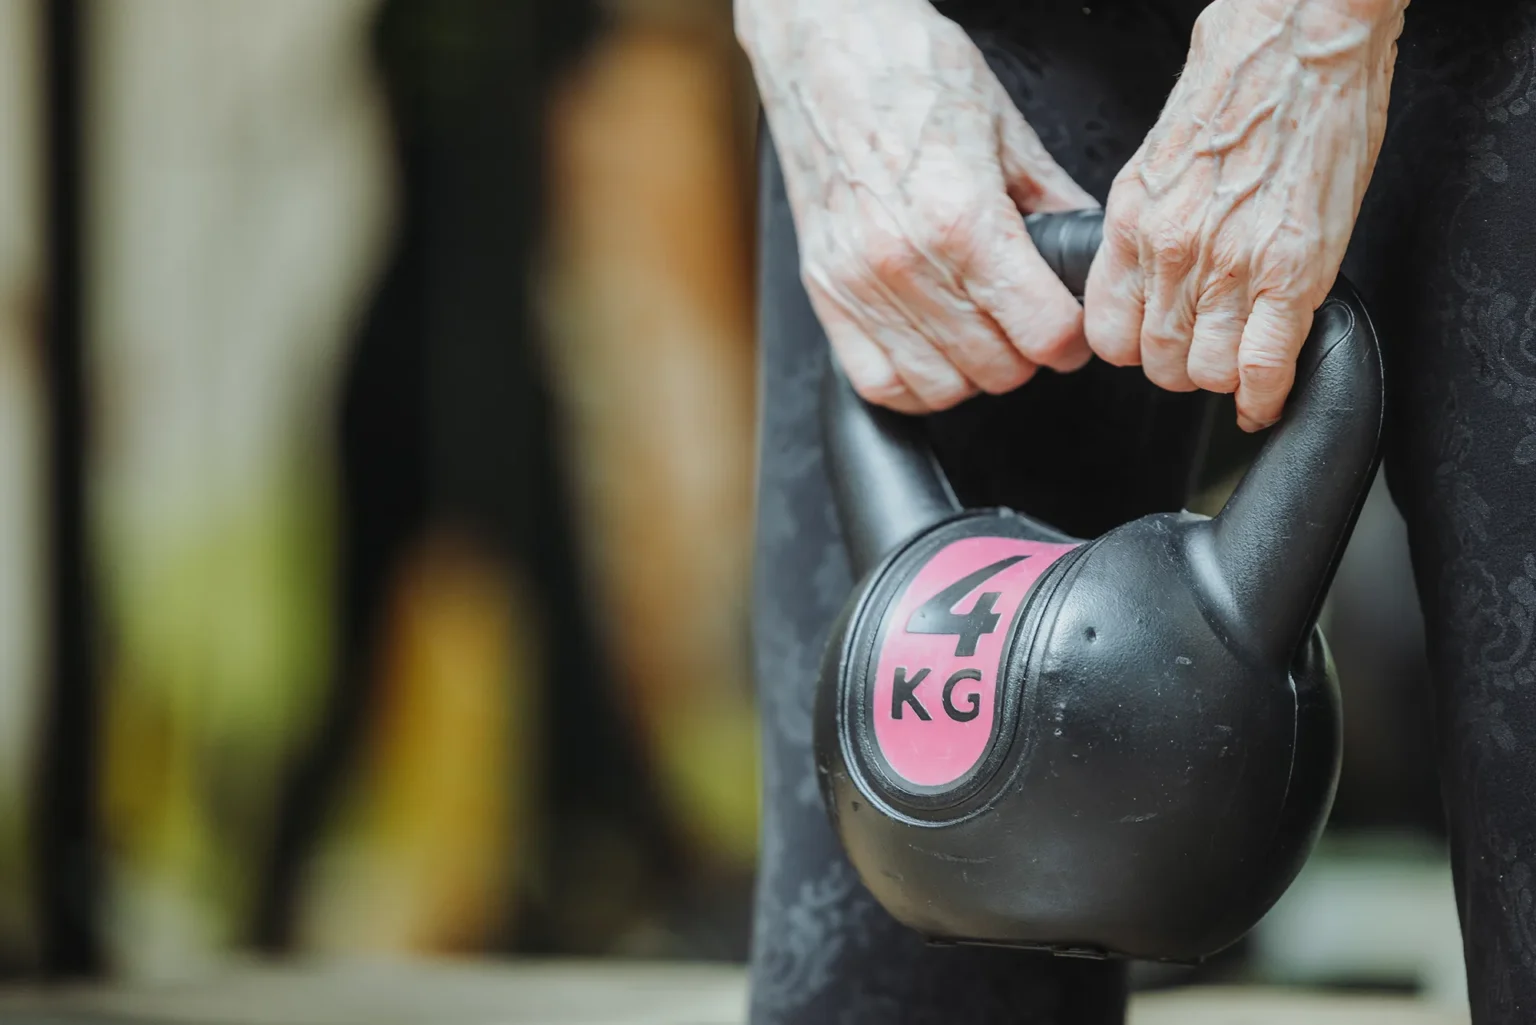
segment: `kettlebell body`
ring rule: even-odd
[[[868,889],[894,917],[935,941],[1010,945],[1069,954],[1195,962],[1231,944],[1252,928],[1290,884],[1314,847],[1331,807],[1340,765],[1339,686],[1316,615],[1376,468],[1382,409],[1380,363],[1373,329],[1358,298],[1342,281],[1315,317],[1286,413],[1225,508],[1213,519],[1185,512],[1148,516],[1084,542],[1008,509],[961,510],[924,440],[920,421],[865,405],[834,370],[823,393],[823,423],[834,494],[851,557],[864,576],[831,632],[817,696],[815,748],[822,795],[846,851]],[[1100,215],[1086,212],[1029,219],[1036,245],[1078,294],[1100,237]]]

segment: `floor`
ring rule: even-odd
[[[279,1025],[645,1025],[737,1025],[741,1022],[746,980],[739,970],[718,967],[535,962],[521,963],[342,964],[303,968],[243,967],[194,982],[115,988],[0,992],[0,1023],[39,1025]],[[1133,1009],[1130,1025],[1465,1025],[1466,1016],[1406,1000],[1314,995],[1276,990],[1211,990],[1161,993],[1141,998]]]

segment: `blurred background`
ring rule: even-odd
[[[177,978],[246,955],[575,955],[738,962],[745,958],[756,833],[756,752],[747,610],[753,483],[753,244],[755,97],[720,0],[0,0],[0,974]],[[1465,991],[1425,712],[1422,638],[1400,523],[1378,486],[1325,613],[1346,689],[1347,771],[1324,852],[1250,941],[1200,974],[1145,971],[1144,987],[1218,978],[1415,991],[1454,1005]],[[1233,482],[1217,480],[1201,501],[1214,509]]]

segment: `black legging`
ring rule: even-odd
[[[1536,1022],[1536,443],[1536,1],[1414,0],[1402,40],[1386,140],[1345,267],[1373,310],[1388,358],[1387,482],[1407,522],[1436,686],[1440,763],[1476,1024]],[[1123,1021],[1123,968],[995,950],[930,948],[887,916],[863,890],[827,824],[812,773],[811,709],[819,647],[851,584],[823,470],[814,402],[828,347],[799,282],[793,228],[771,143],[763,146],[761,207],[761,417],[754,650],[763,724],[764,822],[752,960],[752,1023],[1101,1025]],[[1156,392],[1135,372],[1094,364],[1074,376],[1043,375],[1010,397],[978,399],[932,420],[934,442],[963,499],[1011,504],[1085,537],[1145,512],[1179,508],[1196,457],[1205,399]],[[952,0],[939,7],[973,32],[1005,86],[1054,156],[1099,199],[1152,123],[1183,59],[1198,0]],[[1045,464],[1031,439],[1044,433],[1078,442]]]

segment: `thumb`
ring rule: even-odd
[[[1074,181],[1071,177],[1051,156],[1033,129],[1009,99],[1004,99],[998,125],[1000,162],[1008,192],[1018,208],[1027,213],[1097,208],[1100,204]]]

